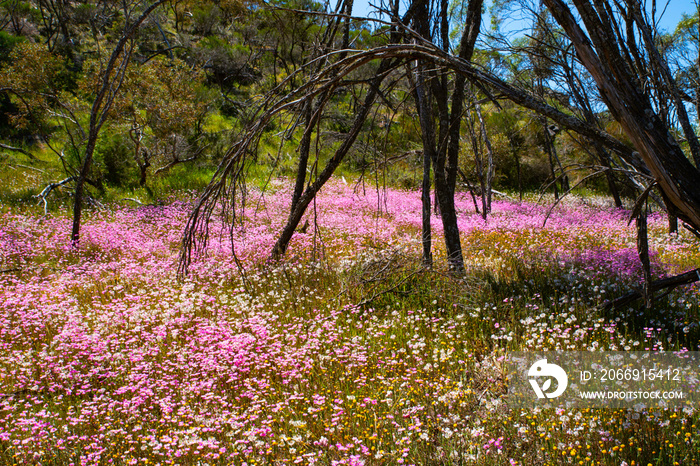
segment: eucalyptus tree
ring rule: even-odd
[[[450,268],[459,274],[464,268],[460,237],[454,201],[460,146],[460,128],[464,113],[465,79],[461,74],[456,77],[451,91],[447,80],[448,68],[433,69],[428,63],[418,59],[415,83],[416,107],[420,124],[423,145],[424,167],[422,189],[422,224],[423,262],[431,264],[430,225],[429,165],[433,167],[435,192],[443,227],[446,251]],[[434,43],[446,53],[450,52],[447,2],[443,1],[438,5],[432,4],[427,0],[417,0],[416,5],[417,13],[414,19],[414,27],[423,42]],[[471,61],[481,24],[483,0],[470,0],[468,5],[457,56],[466,61]],[[438,12],[431,16],[430,10]]]
[[[700,230],[700,173],[696,167],[700,161],[696,136],[667,63],[657,49],[653,39],[653,25],[642,2],[633,0],[613,3],[573,0],[579,18],[575,17],[568,4],[560,0],[543,0],[575,48],[578,60],[585,66],[597,84],[601,97],[634,145],[643,163],[661,192],[669,212],[676,215],[695,231]],[[676,114],[682,134],[689,143],[689,154],[684,153],[677,141],[675,132],[666,118],[662,118],[664,112]],[[653,70],[654,74],[639,72],[645,69]],[[619,18],[624,18],[624,25]]]
[[[421,129],[425,167],[432,169],[450,267],[457,272],[463,267],[454,203],[454,194],[460,145],[459,130],[464,108],[464,83],[469,82],[478,88],[491,100],[506,99],[598,144],[640,174],[657,182],[669,210],[676,210],[690,228],[700,228],[700,205],[696,193],[700,186],[696,169],[674,141],[672,129],[654,113],[661,105],[640,90],[663,82],[672,92],[654,93],[652,97],[669,96],[668,108],[680,115],[667,71],[658,69],[659,80],[641,83],[632,75],[629,48],[620,49],[619,41],[625,34],[622,28],[610,26],[610,4],[594,3],[603,10],[597,17],[592,3],[581,0],[574,1],[588,16],[587,28],[595,38],[587,38],[566,4],[558,0],[544,0],[562,31],[557,33],[562,45],[568,40],[577,52],[557,55],[577,64],[568,70],[588,70],[597,84],[600,100],[620,123],[634,147],[612,136],[596,120],[588,119],[564,105],[557,105],[549,95],[544,98],[470,62],[479,29],[477,15],[464,27],[457,53],[450,49],[442,13],[448,10],[443,3],[433,4],[423,0],[414,0],[400,18],[394,11],[385,43],[368,49],[331,50],[301,67],[296,73],[307,72],[301,85],[283,94],[281,90],[288,89],[289,79],[265,97],[254,118],[227,155],[190,216],[183,243],[182,264],[185,270],[195,249],[206,245],[209,220],[221,200],[225,211],[240,220],[240,199],[245,193],[245,169],[248,156],[255,153],[260,136],[272,119],[282,114],[295,115],[294,122],[303,122],[303,139],[320,136],[317,128],[330,97],[342,89],[361,85],[362,102],[358,107],[350,129],[322,167],[317,158],[311,180],[297,172],[306,188],[296,191],[294,206],[272,252],[273,258],[283,255],[306,209],[358,139],[373,106],[387,94],[399,70],[409,69],[414,85],[417,114]],[[634,39],[644,42],[644,53],[634,57],[663,68],[664,56],[656,56],[647,34],[649,23],[643,19],[644,11],[631,5],[629,12],[634,21],[625,24],[634,30]],[[369,79],[355,80],[354,71],[369,67],[373,72]],[[471,0],[468,5],[480,13],[481,1]],[[424,260],[431,250],[424,242]],[[338,14],[329,13],[326,17],[337,18]]]
[[[464,269],[454,199],[458,166],[460,125],[463,109],[465,76],[458,77],[454,86],[448,83],[447,67],[441,65],[434,70],[427,69],[419,56],[403,53],[430,45],[449,55],[447,4],[443,2],[435,7],[440,12],[435,20],[430,15],[433,10],[426,0],[415,0],[402,16],[398,16],[398,3],[393,3],[391,21],[386,30],[386,43],[366,51],[333,48],[333,32],[321,37],[320,43],[329,45],[318,58],[312,58],[268,95],[250,124],[230,151],[190,216],[184,240],[183,265],[186,269],[194,247],[206,245],[209,220],[218,202],[225,198],[233,199],[234,203],[224,203],[225,210],[233,215],[234,222],[244,192],[246,157],[255,151],[260,135],[273,118],[286,112],[297,112],[294,122],[303,123],[301,140],[298,147],[299,161],[291,211],[271,253],[274,259],[283,255],[308,206],[357,141],[377,100],[387,101],[386,94],[401,78],[400,70],[408,68],[416,78],[415,95],[426,163],[435,172],[435,191],[443,225],[446,247],[450,268],[459,274]],[[314,178],[307,178],[307,161],[312,140],[318,141],[320,134],[318,128],[331,96],[339,91],[353,86],[355,94],[363,95],[352,123],[341,143],[321,169],[318,158],[313,167]],[[470,0],[469,27],[464,28],[457,56],[464,60],[470,60],[480,23],[482,0]],[[336,31],[344,24],[346,32],[348,7],[339,3],[338,10],[323,15],[331,20],[325,31]],[[352,72],[369,67],[372,71],[370,78],[357,79]],[[280,97],[280,90],[289,89],[289,83],[302,77],[304,84],[292,87],[290,92]],[[430,248],[424,241],[424,257],[430,257]],[[436,24],[439,33],[433,38],[432,30]],[[429,220],[430,204],[423,210]],[[347,33],[340,44],[346,45]]]
[[[629,0],[612,5],[590,0],[572,0],[579,18],[575,17],[568,4],[560,0],[543,0],[558,23],[564,30],[575,48],[578,60],[585,66],[595,81],[603,101],[634,145],[652,181],[645,192],[649,192],[654,185],[658,185],[669,215],[682,219],[690,230],[700,237],[700,145],[689,117],[677,83],[655,37],[655,1],[651,6],[651,15],[647,10],[645,3],[638,0]],[[633,214],[637,217],[638,249],[644,272],[644,290],[642,294],[647,308],[651,307],[654,293],[659,285],[652,283],[649,267],[646,213],[642,206],[643,195]],[[688,154],[682,150],[676,134],[682,134],[688,145]],[[700,277],[697,268],[692,281]]]
[[[119,38],[113,47],[109,56],[102,65],[89,115],[89,121],[85,137],[85,142],[80,165],[75,181],[73,215],[71,238],[72,244],[77,245],[80,237],[81,219],[85,187],[93,161],[95,149],[100,132],[108,117],[111,108],[121,89],[135,46],[134,36],[144,22],[154,10],[163,4],[165,0],[157,0],[149,5],[145,5],[139,1],[123,4],[121,13],[124,19],[124,25],[120,32]]]
[[[700,27],[699,22],[700,2],[695,1],[695,12],[691,14],[685,14],[672,33],[662,37],[661,40],[668,42],[666,57],[674,70],[681,94],[685,102],[692,103],[696,119],[700,113]]]
[[[423,148],[425,174],[434,173],[435,192],[443,227],[449,267],[458,274],[464,269],[454,199],[459,162],[461,122],[465,114],[465,84],[469,82],[491,97],[496,93],[593,138],[597,138],[633,159],[630,149],[601,130],[556,109],[531,94],[471,65],[471,60],[480,28],[482,1],[470,0],[457,52],[451,50],[445,18],[448,10],[444,4],[414,0],[402,16],[398,16],[398,4],[393,3],[393,12],[384,43],[368,49],[329,49],[315,59],[310,60],[267,95],[227,155],[190,215],[183,242],[183,268],[187,267],[193,250],[207,246],[208,222],[220,201],[232,225],[242,217],[241,201],[245,194],[245,175],[247,162],[257,149],[261,135],[273,119],[285,114],[292,116],[293,125],[283,134],[290,134],[301,124],[302,135],[298,149],[299,161],[290,214],[271,252],[273,259],[283,255],[309,204],[352,148],[366,125],[366,120],[377,100],[386,100],[386,94],[397,80],[400,70],[410,69],[408,77],[412,79]],[[318,141],[321,133],[318,129],[331,96],[349,87],[363,97],[350,127],[339,146],[327,160],[323,168],[319,159],[313,164],[312,177],[308,177],[306,168],[311,141]],[[423,258],[429,264],[431,251],[430,228],[429,179],[426,175],[423,186]],[[371,68],[370,78],[357,79],[356,70]],[[336,11],[322,15],[335,20],[346,18]],[[293,79],[304,83],[290,89],[289,84]]]

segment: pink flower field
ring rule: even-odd
[[[324,465],[467,464],[490,465],[581,464],[700,464],[697,412],[634,413],[584,410],[558,413],[515,411],[504,406],[505,381],[499,363],[507,350],[550,349],[591,350],[698,350],[698,286],[679,288],[662,301],[652,316],[634,308],[614,317],[595,310],[597,305],[642,283],[633,224],[628,226],[629,213],[573,199],[563,201],[543,224],[550,205],[497,201],[487,221],[478,216],[468,196],[457,197],[467,274],[461,279],[419,269],[420,195],[413,191],[357,189],[340,182],[327,186],[309,211],[309,228],[295,235],[284,263],[272,264],[266,260],[286,218],[291,191],[286,181],[274,180],[265,193],[249,192],[245,223],[229,236],[227,227],[214,221],[208,250],[196,256],[185,279],[177,275],[180,239],[192,202],[174,200],[163,205],[132,207],[116,205],[88,213],[79,250],[69,247],[70,219],[63,215],[44,216],[6,209],[0,221],[0,439],[0,465],[220,465],[311,464]],[[700,266],[698,241],[685,232],[668,236],[663,215],[650,216],[653,274],[657,278]],[[433,218],[436,266],[444,263],[439,216]]]

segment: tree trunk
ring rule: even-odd
[[[634,80],[625,65],[609,25],[610,19],[605,11],[596,11],[588,0],[573,0],[590,37],[586,35],[566,4],[561,0],[543,0],[556,20],[565,31],[574,45],[578,57],[594,78],[604,101],[633,143],[645,165],[654,177],[665,196],[677,210],[680,218],[696,229],[700,228],[700,173],[687,159],[673,137],[669,129],[654,111],[647,95],[633,84]]]
[[[424,75],[425,72],[423,64],[419,64],[416,74],[415,85],[415,96],[421,130],[421,136],[423,144],[423,175],[421,189],[422,211],[422,252],[423,262],[427,267],[432,265],[431,215],[430,174],[431,161],[436,158],[435,149],[435,133],[430,94],[426,89]],[[436,208],[438,203],[436,198]]]
[[[73,217],[71,237],[71,243],[75,248],[79,245],[81,222],[82,207],[84,196],[85,183],[90,169],[96,142],[96,133],[95,136],[90,138],[87,144],[84,161],[78,177],[77,176],[74,196]]]
[[[142,163],[139,162],[139,168],[140,172],[139,185],[141,186],[145,186],[147,179],[147,171],[150,166],[151,166],[147,156],[144,156],[144,162]]]
[[[321,116],[319,111],[328,95],[325,91],[324,93],[317,98],[318,108],[314,109],[315,103],[313,98],[306,102],[303,110],[304,116],[305,129],[299,145],[299,159],[297,169],[297,174],[291,204],[290,212],[294,211],[304,190],[307,176],[306,176],[313,132]],[[350,15],[352,14],[353,0],[345,0],[342,4],[342,13],[348,16],[344,19],[342,45],[341,48],[344,51],[339,54],[338,60],[344,59],[347,54],[345,50],[349,47],[350,35]],[[327,30],[327,35],[324,40],[326,49],[330,48],[334,39],[337,26],[340,24],[341,18],[337,18],[336,28],[330,27]],[[321,64],[316,65],[320,68]]]
[[[632,11],[632,16],[640,32],[649,56],[650,64],[654,64],[654,68],[660,75],[664,82],[660,87],[668,92],[670,100],[674,103],[677,117],[685,136],[696,167],[700,168],[700,144],[694,131],[687,113],[675,80],[666,62],[657,49],[653,39],[649,25],[644,21],[644,17],[640,5],[634,2],[628,2]]]
[[[311,138],[313,131],[312,116],[313,98],[307,102],[304,110],[305,126],[305,130],[300,142],[299,151],[299,159],[297,169],[297,174],[292,199],[290,211],[294,211],[303,192],[306,181],[306,174],[311,143]]]
[[[613,174],[608,154],[600,144],[594,142],[594,148],[597,155],[602,165],[606,168],[605,173],[606,178],[610,192],[613,197],[615,204],[617,208],[623,207],[619,192],[615,183],[615,178]]]
[[[428,157],[433,168],[436,203],[442,222],[449,269],[455,273],[463,273],[464,266],[454,201],[454,190],[458,165],[453,158],[446,167],[451,146],[449,137],[456,132],[450,127],[453,122],[448,105],[448,93],[446,75],[427,71],[423,62],[419,60],[416,84],[416,101],[423,145],[424,157]],[[414,22],[416,31],[426,40],[431,40],[428,1],[420,0],[416,3],[418,10]],[[442,2],[441,19],[441,40],[444,52],[447,48],[447,11],[446,2]],[[435,115],[431,97],[434,97],[437,110],[439,126],[435,129]],[[423,192],[423,209],[427,206],[425,192]],[[461,107],[452,109],[452,113],[461,113]],[[426,225],[424,210],[423,215],[424,229]],[[469,28],[465,28],[464,34],[468,34]],[[429,76],[430,86],[425,81]],[[458,157],[458,146],[457,153],[450,154]],[[427,254],[424,248],[424,261]],[[423,238],[427,237],[423,230]]]
[[[422,259],[424,266],[429,268],[433,266],[432,249],[431,220],[431,207],[430,190],[431,186],[430,165],[431,164],[430,157],[423,151],[423,175],[421,189],[422,211]]]
[[[440,205],[440,211],[444,232],[444,236],[448,263],[450,271],[456,274],[460,274],[464,272],[464,264],[456,212],[453,195],[451,196],[445,179],[444,164],[435,163],[435,187]]]
[[[479,183],[482,208],[481,214],[483,219],[486,220],[490,209],[489,208],[487,200],[487,183],[483,165],[482,148],[476,131],[474,118],[471,112],[467,112],[467,128],[469,132],[474,159],[476,176]],[[472,105],[477,105],[475,96],[471,93]]]
[[[355,118],[353,125],[347,137],[328,162],[316,180],[308,185],[298,200],[295,207],[290,213],[286,223],[271,252],[271,260],[278,260],[286,251],[290,241],[308,206],[322,187],[328,180],[347,154],[357,138],[373,104],[379,93],[379,87],[384,78],[384,74],[391,66],[391,59],[384,59],[380,64],[375,77],[370,84],[362,106]]]
[[[557,184],[557,178],[555,166],[554,162],[553,147],[548,131],[546,119],[542,118],[542,130],[544,150],[548,157],[550,172],[552,179],[551,186],[552,184],[555,199],[558,200],[559,198],[559,192]]]
[[[485,192],[485,201],[484,210],[489,212],[491,212],[492,192],[492,185],[494,173],[493,152],[492,147],[490,142],[481,110],[480,104],[475,101],[474,103],[476,112],[480,125],[480,131],[487,153],[487,160],[484,186]]]
[[[669,229],[668,227],[669,234],[676,234],[678,231],[678,217],[677,217],[670,212],[668,213],[668,217]]]
[[[114,99],[119,91],[131,56],[131,50],[124,50],[126,46],[140,26],[150,14],[154,10],[166,0],[158,0],[152,4],[132,23],[126,25],[121,37],[113,51],[102,75],[100,88],[96,96],[91,109],[88,136],[85,152],[80,171],[76,181],[74,201],[71,240],[72,245],[76,248],[79,244],[82,208],[84,197],[84,186],[90,170],[96,145],[100,130],[106,119]],[[117,60],[124,53],[121,63],[117,67]]]
[[[522,173],[521,162],[519,153],[517,149],[511,146],[511,152],[516,166],[517,178],[519,197],[519,201],[523,201],[523,194]]]
[[[448,135],[447,159],[446,163],[447,183],[451,192],[455,193],[458,168],[461,137],[460,131],[462,118],[464,114],[464,102],[466,78],[459,73],[455,78],[454,88],[451,101],[450,124]],[[480,31],[481,19],[481,12],[484,0],[471,0],[468,5],[463,33],[460,41],[459,58],[469,62],[472,58],[476,40]]]
[[[637,248],[640,261],[642,265],[643,277],[643,295],[646,309],[651,309],[653,302],[653,295],[651,287],[652,282],[651,277],[650,260],[649,256],[646,207],[644,207],[637,217],[636,221],[637,231]]]

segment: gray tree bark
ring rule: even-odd
[[[593,3],[587,0],[573,0],[589,35],[587,35],[575,19],[567,4],[560,0],[543,0],[558,23],[563,28],[575,47],[579,59],[592,75],[607,106],[633,143],[645,165],[656,180],[664,195],[677,211],[680,218],[696,229],[700,228],[700,173],[685,156],[667,126],[654,111],[647,94],[634,85],[635,80],[623,58],[611,26],[611,19],[606,11],[594,7]]]

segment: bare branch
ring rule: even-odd
[[[43,202],[44,206],[44,214],[47,215],[47,198],[50,193],[55,189],[66,184],[75,180],[77,176],[71,176],[55,183],[51,183],[44,188],[39,194],[32,196],[39,199],[39,202]]]
[[[0,148],[7,150],[18,152],[19,152],[27,156],[31,159],[33,160],[37,160],[37,158],[32,154],[24,149],[11,146],[1,143],[0,144]]]
[[[177,164],[189,162],[197,159],[199,155],[204,150],[202,149],[194,155],[185,159],[174,158],[171,162],[155,170],[154,175],[156,175],[160,173],[168,170]]]

